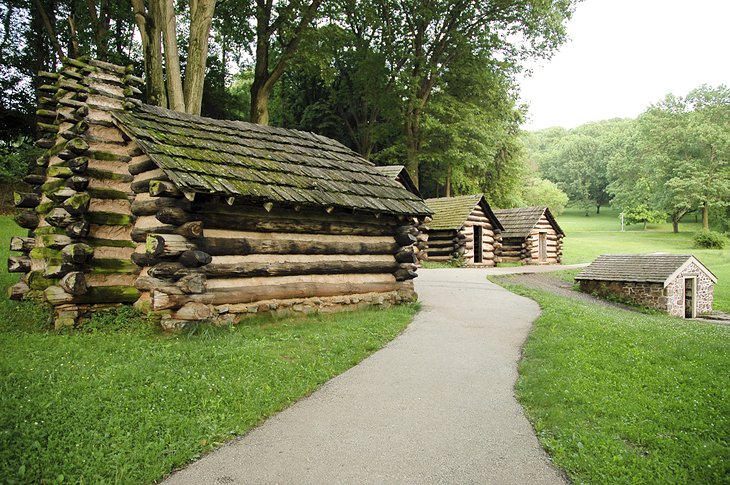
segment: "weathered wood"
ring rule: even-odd
[[[147,156],[143,155],[142,157],[136,160],[132,159],[127,166],[129,171],[131,175],[136,175],[153,170],[158,168],[156,164]]]
[[[67,274],[60,280],[59,285],[63,290],[72,295],[82,295],[86,293],[88,289],[84,273],[76,271]]]
[[[80,215],[85,213],[88,211],[91,198],[89,194],[85,192],[81,192],[75,194],[67,199],[62,203],[63,207],[69,214],[74,215]]]
[[[416,255],[413,250],[414,249],[404,249],[400,251],[395,254],[395,260],[399,263],[416,263],[417,259]]]
[[[90,231],[90,223],[84,220],[80,220],[72,223],[65,227],[67,236],[79,238],[84,238],[88,236]]]
[[[245,237],[229,238],[207,237],[196,243],[198,248],[214,256],[223,255],[270,254],[343,254],[349,255],[364,254],[394,254],[400,247],[394,242],[364,242],[354,239],[347,241],[325,241],[292,239],[288,240],[280,239],[269,239]]]
[[[24,256],[10,256],[7,261],[9,273],[28,273],[31,269],[31,258]]]
[[[176,207],[185,210],[190,210],[190,202],[184,199],[181,199],[169,197],[143,197],[144,194],[139,194],[131,204],[131,213],[138,216],[155,215],[161,208],[172,207]]]
[[[64,262],[70,264],[84,264],[94,255],[94,249],[86,243],[77,243],[76,244],[72,244],[62,249],[62,257]]]
[[[416,278],[418,275],[414,269],[406,268],[399,268],[394,274],[396,281],[404,281]]]
[[[80,175],[73,175],[67,179],[66,183],[67,187],[79,192],[87,189],[90,182],[90,178]]]
[[[41,201],[41,197],[39,194],[31,193],[24,193],[14,192],[14,202],[16,207],[21,208],[33,208],[39,205]]]
[[[191,268],[195,268],[209,264],[212,260],[212,256],[204,251],[196,250],[186,250],[179,256],[178,261],[186,267]]]
[[[46,176],[42,174],[29,174],[22,178],[26,184],[34,186],[38,186],[44,184],[46,180]]]
[[[30,287],[25,282],[21,281],[9,287],[7,293],[9,299],[16,300],[20,300],[30,291]]]
[[[203,294],[206,290],[206,285],[207,279],[205,275],[201,274],[191,274],[182,277],[177,283],[177,285],[183,293],[188,294]]]
[[[63,234],[55,234],[36,234],[36,242],[39,247],[46,247],[56,249],[61,249],[73,242],[72,238],[67,235]]]
[[[265,300],[336,296],[352,294],[375,293],[382,293],[399,290],[400,286],[398,282],[339,283],[320,283],[309,282],[305,283],[289,283],[277,285],[250,287],[238,289],[227,289],[220,291],[208,291],[202,294],[194,295],[171,295],[158,291],[152,290],[152,310],[159,310],[179,308],[188,303],[192,302],[216,305],[242,303],[248,303]]]
[[[183,196],[182,192],[171,182],[167,181],[159,180],[154,180],[149,183],[149,195],[153,197],[170,197],[179,198]]]
[[[338,221],[334,218],[328,222],[313,220],[307,218],[297,219],[253,219],[244,217],[240,215],[204,213],[199,212],[189,213],[176,208],[163,208],[155,215],[159,221],[166,224],[179,225],[192,220],[201,220],[207,228],[217,228],[247,231],[325,234],[357,235],[368,236],[380,236],[392,234],[392,228],[386,225],[352,224]],[[406,244],[399,244],[403,246],[412,243],[416,238],[408,234],[410,238]]]
[[[57,305],[70,303],[79,304],[116,303],[132,303],[139,298],[140,292],[136,288],[127,286],[109,286],[89,287],[84,295],[73,295],[67,292],[60,286],[49,286],[44,292],[47,301],[53,305]]]
[[[395,260],[391,262],[385,261],[345,261],[327,260],[325,261],[299,262],[273,262],[269,263],[261,262],[211,263],[196,269],[186,268],[181,264],[177,263],[156,265],[148,271],[151,276],[163,278],[179,278],[187,274],[204,274],[210,278],[254,277],[275,276],[346,274],[354,273],[361,274],[393,273],[401,267]]]
[[[171,234],[148,234],[146,241],[146,252],[155,257],[169,257],[178,256],[186,251],[196,249],[195,245],[191,243],[183,236]]]
[[[13,236],[10,241],[9,249],[12,251],[18,251],[27,252],[31,250],[35,245],[35,238],[29,237]]]
[[[165,173],[160,169],[154,169],[143,173],[134,177],[134,180],[131,184],[131,189],[136,193],[140,193],[149,192],[149,188],[151,180],[159,180],[168,181],[169,179]]]
[[[32,210],[24,210],[18,212],[14,218],[15,221],[20,227],[28,229],[35,229],[40,222],[40,218],[36,212]]]
[[[395,239],[396,243],[400,246],[408,246],[413,244],[417,242],[417,240],[415,236],[409,233],[400,233],[395,235]]]
[[[152,226],[144,226],[136,225],[131,232],[131,239],[136,242],[146,242],[147,235],[152,233],[165,234],[175,234],[183,236],[190,239],[195,239],[203,236],[203,223],[200,221],[192,221],[179,226],[175,226],[168,224],[160,224]]]
[[[190,302],[185,304],[170,317],[175,320],[192,321],[196,321],[210,319],[213,315],[213,311],[210,305],[207,305],[203,303],[195,302]]]
[[[66,210],[62,208],[54,208],[46,215],[45,220],[50,224],[56,227],[66,227],[73,223],[78,222],[78,218],[74,217]]]

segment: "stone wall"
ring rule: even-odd
[[[667,311],[672,315],[684,317],[684,278],[696,277],[696,316],[712,311],[714,283],[695,263],[690,263],[667,287],[666,291],[667,295]]]
[[[587,293],[594,294],[606,298],[624,300],[636,305],[657,309],[663,311],[667,311],[667,298],[662,283],[645,283],[605,281],[584,280],[580,281],[580,289]]]
[[[608,298],[625,300],[634,304],[660,310],[668,313],[673,316],[684,317],[684,279],[690,277],[696,277],[696,316],[712,311],[714,282],[692,262],[688,267],[677,276],[665,289],[661,283],[647,283],[604,281],[579,281],[580,287],[582,291]]]

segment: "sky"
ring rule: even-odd
[[[651,104],[660,101],[669,93],[681,96],[702,84],[730,86],[730,0],[585,0],[578,4],[574,15],[567,25],[569,39],[552,58],[533,67],[533,75],[521,81],[521,100],[530,106],[524,129],[536,130],[553,126],[573,128],[587,122],[620,117],[636,117]]]

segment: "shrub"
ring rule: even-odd
[[[694,237],[694,244],[696,248],[711,249],[723,249],[728,242],[728,238],[724,235],[715,231],[704,231],[697,233]]]

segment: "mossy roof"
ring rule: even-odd
[[[389,165],[387,166],[378,166],[377,169],[383,174],[397,181],[413,194],[419,197],[423,197],[403,165]]]
[[[244,198],[253,202],[273,202],[288,205],[335,207],[379,213],[419,216],[428,215],[430,211],[421,198],[413,194],[392,178],[379,172],[373,164],[338,142],[316,134],[243,122],[218,120],[196,116],[142,104],[133,111],[116,112],[114,116],[121,129],[135,141],[180,189],[194,192]]]
[[[504,229],[500,223],[482,194],[469,195],[450,197],[425,199],[427,206],[433,211],[432,222],[427,225],[432,230],[459,230],[466,222],[468,217],[474,210],[478,206],[480,206],[491,222],[494,229],[498,231]]]
[[[494,211],[495,214],[505,228],[502,234],[502,238],[526,238],[539,221],[544,214],[557,233],[565,235],[547,207],[537,207],[531,207],[504,209],[499,209]]]
[[[627,282],[660,283],[666,286],[693,261],[701,271],[705,272],[715,284],[718,279],[692,255],[660,254],[630,254],[628,255],[601,255],[574,278],[578,280],[614,281]]]

